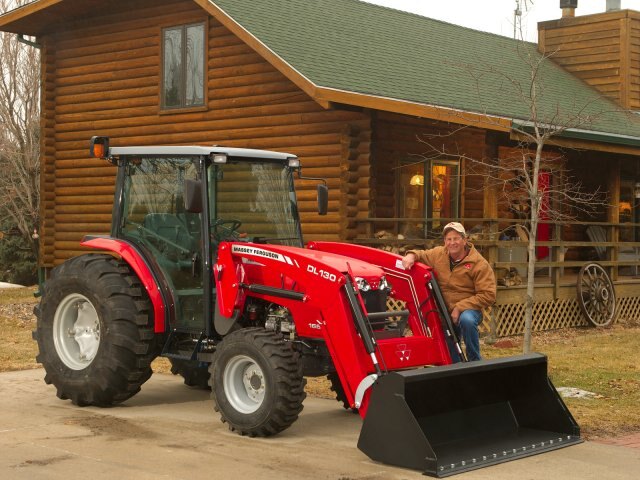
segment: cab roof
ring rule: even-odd
[[[264,150],[211,146],[132,146],[128,147],[110,147],[109,154],[113,156],[140,155],[150,156],[154,155],[163,156],[184,156],[191,155],[208,156],[212,154],[225,154],[230,157],[257,158],[271,160],[287,160],[297,158],[296,155],[288,153]]]

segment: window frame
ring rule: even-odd
[[[203,20],[174,25],[165,25],[160,28],[160,85],[159,98],[160,114],[173,113],[177,112],[200,111],[207,110],[208,106],[208,88],[207,84],[208,72],[207,60],[208,56],[208,19]],[[187,64],[186,60],[187,54],[187,28],[201,26],[203,31],[202,66],[202,82],[203,88],[202,95],[203,99],[201,104],[193,105],[186,105],[187,73]],[[181,73],[181,79],[180,104],[173,106],[167,106],[165,96],[165,72],[166,68],[165,55],[165,32],[168,30],[176,30],[180,29],[182,42],[181,57],[182,62]]]
[[[455,176],[455,180],[450,187],[453,191],[452,197],[454,204],[451,208],[452,210],[450,218],[459,218],[460,214],[461,194],[461,181],[462,175],[461,173],[462,163],[459,159],[441,158],[434,158],[425,164],[425,179],[429,178],[425,183],[425,218],[433,218],[435,223],[435,219],[440,217],[434,217],[434,209],[433,194],[427,195],[429,191],[428,187],[433,185],[433,174],[435,166],[454,167],[458,170]],[[430,191],[434,192],[432,186]]]
[[[415,219],[423,222],[422,233],[424,238],[428,238],[431,231],[440,229],[444,226],[437,218],[433,217],[433,200],[432,196],[433,170],[435,166],[441,166],[454,167],[457,171],[457,177],[454,185],[452,185],[454,203],[452,206],[452,214],[451,218],[459,218],[462,207],[462,180],[463,176],[462,172],[463,164],[462,160],[446,156],[441,156],[436,158],[428,159],[422,162],[418,162],[409,158],[403,158],[398,160],[398,172],[396,178],[396,186],[395,190],[398,192],[404,191],[401,186],[402,179],[401,168],[407,166],[421,164],[421,175],[423,179],[423,183],[419,186],[421,190],[422,200],[422,213]],[[406,199],[399,199],[396,208],[396,215],[400,218],[407,218],[403,216],[404,210],[402,203]]]

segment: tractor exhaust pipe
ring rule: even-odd
[[[547,373],[547,358],[539,353],[522,356],[456,364],[433,368],[391,372],[379,378],[372,388],[371,399],[357,447],[372,459],[385,463],[418,470],[435,477],[443,477],[564,447],[581,442],[579,427],[548,378]]]

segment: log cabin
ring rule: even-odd
[[[568,174],[589,191],[606,191],[608,200],[588,215],[578,208],[569,221],[548,221],[539,226],[535,330],[586,324],[576,300],[576,273],[584,263],[598,258],[614,281],[619,317],[639,319],[640,177],[640,13],[623,9],[575,18],[572,8],[564,8],[560,19],[539,23],[539,43],[536,45],[354,0],[37,0],[0,16],[0,30],[17,34],[41,50],[41,223],[40,266],[46,271],[83,251],[78,242],[87,233],[109,233],[114,189],[114,167],[88,156],[88,139],[95,134],[109,135],[113,146],[207,144],[288,151],[300,157],[306,175],[326,178],[330,189],[330,212],[322,218],[315,214],[314,182],[297,182],[304,239],[348,241],[397,249],[434,245],[446,220],[461,220],[474,234],[474,241],[495,268],[524,275],[526,260],[522,238],[504,235],[520,223],[527,207],[504,199],[499,185],[491,182],[486,165],[501,165],[536,151],[524,134],[536,122],[566,126],[545,145],[540,180],[549,193]],[[524,286],[505,282],[483,328],[498,336],[522,332]],[[543,87],[531,101],[532,71]]]

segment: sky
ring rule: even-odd
[[[514,33],[514,12],[517,0],[363,0],[367,2],[406,11],[475,29],[486,31],[506,36],[513,37]],[[522,12],[522,33],[525,40],[537,42],[537,22],[561,18],[560,0],[519,0]],[[604,12],[606,8],[606,0],[578,0],[578,7],[575,12],[576,16]],[[621,8],[640,11],[640,0],[621,0]]]

